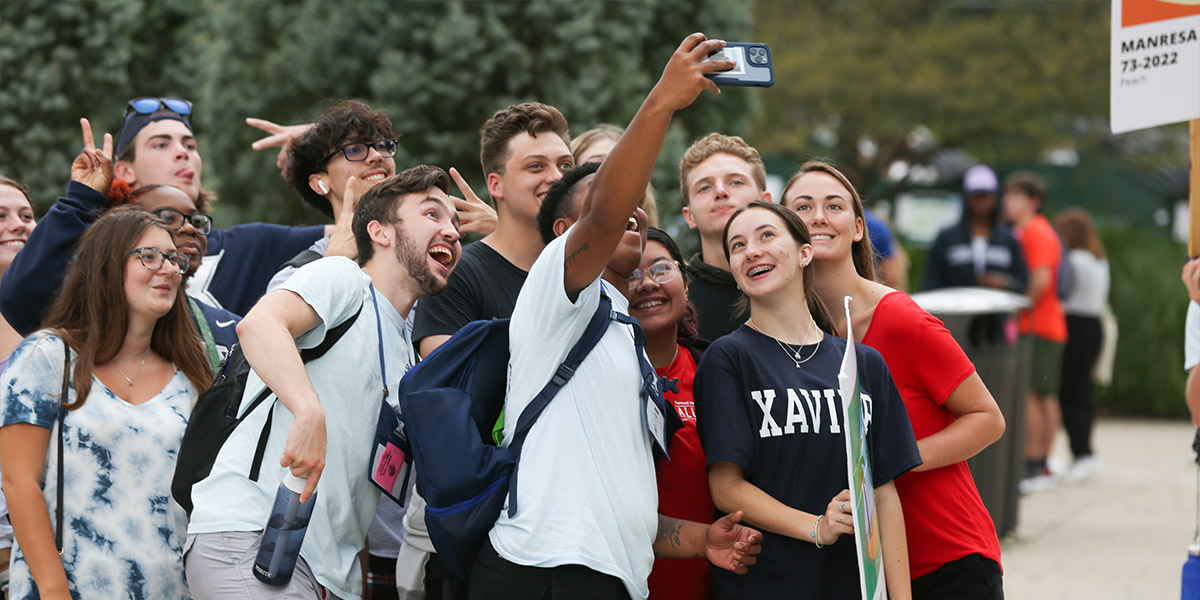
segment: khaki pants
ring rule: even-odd
[[[252,572],[261,537],[261,532],[218,532],[220,533],[189,534],[185,543],[183,558],[186,575],[194,600],[218,600],[233,599],[256,600],[276,599],[295,600],[317,600],[334,598],[317,581],[303,558],[298,560],[291,580],[285,586],[272,586],[259,581]]]

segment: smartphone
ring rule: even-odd
[[[736,63],[733,69],[711,73],[707,76],[719,85],[769,87],[774,83],[773,65],[769,47],[763,43],[728,42],[724,48],[709,55],[703,61],[716,60],[730,60]]]

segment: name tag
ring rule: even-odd
[[[407,489],[410,470],[410,463],[406,461],[407,457],[401,446],[405,443],[402,423],[396,410],[384,401],[381,406],[376,430],[375,443],[369,468],[369,477],[373,484],[398,504],[403,505]]]

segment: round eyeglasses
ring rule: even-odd
[[[157,271],[161,269],[164,263],[164,259],[174,265],[179,272],[183,273],[187,271],[189,264],[189,257],[185,254],[177,250],[167,252],[151,247],[132,249],[128,254],[136,254],[144,267],[151,271]]]
[[[206,235],[210,233],[212,229],[212,219],[210,215],[204,213],[196,212],[189,214],[185,214],[177,209],[166,207],[160,207],[149,212],[157,217],[165,223],[168,229],[173,230],[178,230],[182,228],[185,223],[190,223],[197,232],[201,234]]]
[[[355,162],[363,161],[368,158],[370,150],[374,148],[383,158],[394,157],[398,148],[398,140],[393,137],[371,142],[356,142],[345,145],[326,156],[322,162],[327,162],[342,153],[348,161]]]
[[[640,269],[634,269],[629,278],[629,288],[633,289],[641,285],[644,277],[648,276],[652,280],[660,285],[668,283],[674,280],[680,273],[680,264],[676,261],[662,261],[651,265],[644,270]]]

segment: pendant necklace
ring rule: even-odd
[[[748,322],[750,326],[764,335],[771,337],[795,364],[796,368],[812,359],[818,351],[821,342],[824,336],[816,342],[814,349],[810,355],[805,358],[801,358],[800,350],[804,344],[794,350],[791,346],[774,337],[767,334],[753,322],[752,318],[748,318]],[[809,334],[815,327],[815,319],[810,322]]]
[[[113,363],[116,367],[119,373],[127,382],[130,387],[133,386],[136,379],[140,374],[148,355],[150,349],[148,348],[143,354],[133,378],[126,375],[119,365],[118,361],[114,359]]]

